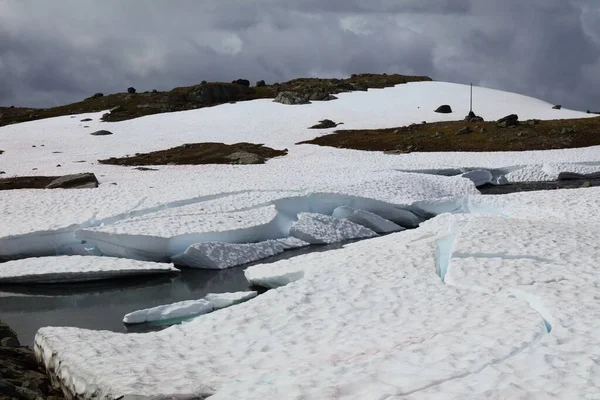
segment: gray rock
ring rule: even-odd
[[[17,339],[17,335],[15,331],[10,328],[9,325],[3,322],[0,322],[0,339],[9,338]]]
[[[81,122],[85,122],[92,121],[92,118],[85,118],[81,120],[79,121]]]
[[[52,189],[61,188],[65,189],[82,188],[97,188],[99,183],[97,179],[93,173],[83,173],[81,174],[67,175],[59,177],[50,183],[44,188],[48,189]]]
[[[128,93],[130,94],[134,94],[136,93],[136,89],[133,87],[129,87],[127,90]]]
[[[109,131],[105,130],[101,130],[97,131],[90,133],[90,135],[95,136],[101,136],[112,135],[113,133]]]
[[[439,113],[448,114],[453,112],[451,107],[448,105],[441,105],[434,111],[437,113]]]
[[[468,127],[465,127],[459,130],[454,134],[459,135],[469,134],[473,132],[473,130],[472,129]]]
[[[278,94],[273,101],[276,102],[288,105],[310,104],[309,97],[296,92],[285,91]]]
[[[20,344],[17,338],[9,337],[5,337],[1,339],[0,340],[0,346],[3,347],[20,347]]]
[[[330,95],[329,93],[321,92],[314,92],[309,96],[309,100],[312,101],[325,101],[329,100]]]
[[[202,84],[197,86],[186,96],[186,100],[193,103],[212,104],[226,103],[237,100],[240,89],[233,85],[223,84]]]
[[[260,80],[256,83],[256,87],[262,87],[266,86],[266,82],[264,80]]]
[[[310,127],[309,129],[326,129],[335,127],[340,124],[334,122],[334,121],[328,119],[324,119],[324,120],[319,121],[319,123]]]
[[[526,120],[525,123],[529,125],[536,125],[540,123],[540,120],[536,119],[528,119],[530,120]]]
[[[512,121],[517,122],[518,120],[518,115],[514,114],[510,114],[496,121],[499,124],[506,121]]]
[[[245,164],[243,165],[259,164],[263,162],[262,158],[258,154],[242,151],[238,151],[240,152],[235,152],[224,158],[232,160],[234,164]]]
[[[551,108],[553,109],[559,110],[563,107],[561,105],[556,105]]]

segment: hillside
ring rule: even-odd
[[[60,116],[112,110],[104,119],[111,122],[127,120],[147,115],[196,109],[220,104],[264,98],[275,98],[279,92],[290,91],[316,98],[323,98],[343,92],[362,91],[372,88],[382,88],[410,82],[431,81],[431,78],[424,76],[407,76],[395,74],[358,74],[346,79],[334,79],[302,78],[283,83],[276,83],[269,85],[259,85],[252,87],[239,83],[204,82],[193,86],[175,88],[168,92],[148,91],[137,93],[118,93],[107,95],[99,93],[79,102],[46,109],[38,109],[22,107],[0,107],[0,126]]]
[[[451,152],[458,151],[481,152],[543,150],[584,147],[600,145],[600,118],[581,118],[577,119],[547,120],[543,121],[531,119],[509,127],[503,127],[495,121],[480,122],[448,121],[432,123],[411,124],[407,126],[377,129],[341,130],[306,141],[298,144],[313,144],[338,148],[372,151],[384,151],[392,153],[427,152]]]

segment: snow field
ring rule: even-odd
[[[344,246],[340,249],[247,268],[246,276],[250,282],[273,289],[255,299],[156,333],[130,335],[73,328],[41,328],[36,337],[35,354],[65,387],[80,398],[159,397],[264,398],[349,399],[592,398],[600,391],[598,343],[594,325],[600,313],[595,301],[597,246],[591,239],[599,235],[598,189],[479,197],[474,184],[556,179],[565,173],[596,174],[600,169],[600,147],[537,152],[384,154],[294,144],[319,134],[305,128],[326,117],[344,123],[344,129],[382,128],[449,119],[432,111],[441,104],[451,104],[458,120],[468,113],[468,86],[431,81],[341,95],[338,100],[293,108],[263,100],[101,124],[96,113],[87,131],[75,118],[61,117],[0,128],[2,149],[0,169],[11,175],[94,172],[102,182],[98,189],[0,192],[0,257],[86,253],[165,261],[178,256],[196,265],[219,267],[245,262],[279,250],[264,244],[298,231],[309,241],[339,240],[405,228],[419,228]],[[161,166],[148,172],[98,164],[97,159],[164,149],[195,141],[237,142],[241,139],[289,150],[289,154],[260,165]],[[552,110],[550,104],[528,97],[476,87],[477,113],[490,121],[518,111],[520,119],[584,118],[590,115],[568,110]],[[110,129],[115,135],[100,138],[90,137],[91,129]]]

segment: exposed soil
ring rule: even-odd
[[[245,143],[238,143],[229,145],[221,143],[215,143],[210,142],[206,143],[187,144],[166,150],[157,151],[149,153],[137,154],[134,156],[99,160],[100,163],[106,164],[126,166],[159,165],[189,165],[212,164],[262,164],[267,160],[274,157],[283,156],[287,154],[287,149],[281,150],[276,150],[259,144]],[[243,155],[247,155],[250,160],[246,161]]]
[[[330,79],[302,78],[279,84],[279,83],[257,87],[250,87],[238,84],[228,83],[210,82],[192,86],[175,88],[167,92],[119,93],[96,97],[92,96],[82,101],[62,106],[44,109],[38,109],[22,107],[0,107],[0,126],[59,116],[113,110],[103,117],[103,121],[121,121],[158,113],[181,111],[212,106],[229,102],[243,101],[264,98],[275,98],[278,93],[284,91],[293,91],[305,94],[321,92],[330,94],[375,88],[382,88],[409,82],[432,81],[430,77],[378,74],[359,74],[346,79]]]
[[[388,151],[397,153],[466,151],[477,152],[541,150],[584,147],[600,145],[600,118],[576,119],[539,121],[529,123],[521,122],[516,126],[504,128],[499,126],[496,122],[472,122],[456,121],[416,124],[402,127],[368,130],[342,130],[307,141],[299,142],[308,144],[369,151]],[[471,133],[455,134],[466,127],[470,129]]]

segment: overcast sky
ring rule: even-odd
[[[51,106],[80,100],[96,92],[112,93],[133,86],[140,91],[193,85],[203,80],[228,81],[239,78],[279,82],[299,77],[344,77],[354,73],[371,72],[427,75],[437,80],[476,84],[530,95],[571,108],[600,110],[600,0],[106,0],[0,0],[0,105]]]

